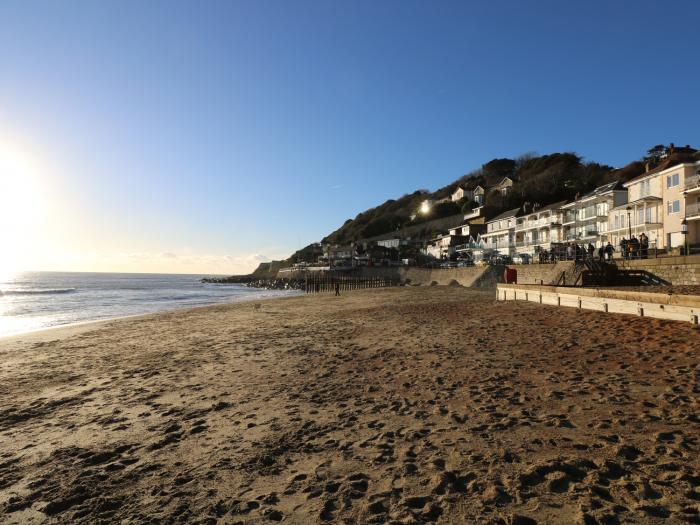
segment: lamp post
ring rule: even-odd
[[[628,222],[629,236],[630,241],[632,237],[631,222],[631,212],[632,208],[629,206],[627,206],[626,209],[628,217]]]
[[[681,232],[683,236],[684,240],[684,254],[685,256],[689,255],[688,252],[688,241],[687,243],[688,227],[687,220],[684,218],[681,224]]]

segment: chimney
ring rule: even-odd
[[[646,162],[645,167],[645,172],[649,172],[651,168],[651,162]]]

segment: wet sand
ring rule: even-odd
[[[259,309],[248,303],[153,315],[49,331],[0,340],[0,522],[5,523],[378,523],[549,523],[700,523],[700,331],[690,324],[549,307],[525,302],[496,303],[495,293],[456,288],[419,287],[374,290],[263,301]]]

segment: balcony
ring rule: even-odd
[[[683,190],[684,193],[689,193],[693,192],[700,191],[700,174],[696,174],[686,178]]]
[[[470,250],[477,250],[484,249],[486,245],[482,242],[480,243],[474,242],[472,243],[468,243],[462,244],[455,246],[455,251],[458,252],[462,252]]]
[[[695,203],[687,203],[685,207],[685,217],[689,219],[700,219],[700,201]]]

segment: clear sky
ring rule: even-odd
[[[64,1],[0,0],[0,268],[207,273],[235,273],[250,270],[261,260],[285,257],[297,248],[319,239],[364,209],[419,188],[436,189],[495,157],[574,150],[587,159],[619,166],[639,157],[656,143],[700,144],[700,41],[697,34],[700,2],[602,1],[328,1]]]

